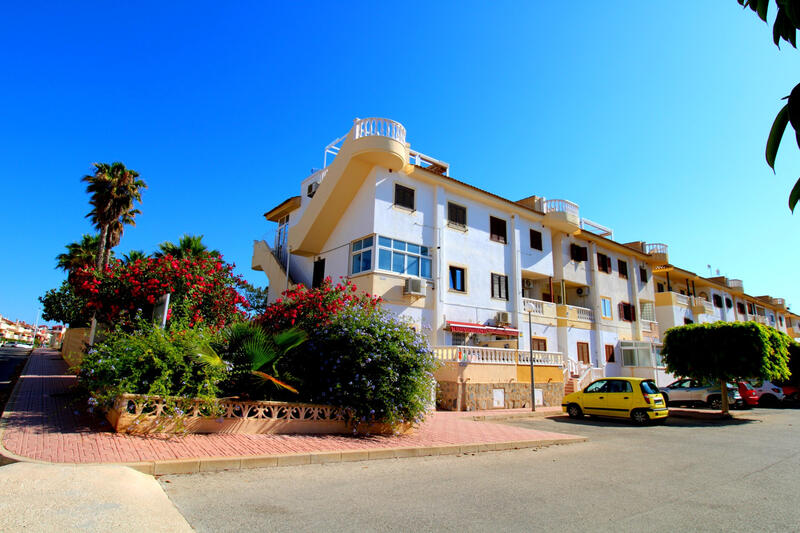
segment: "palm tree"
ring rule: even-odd
[[[84,234],[80,241],[71,243],[66,245],[67,252],[59,254],[56,258],[57,260],[57,267],[69,273],[86,266],[96,264],[99,245],[99,235],[94,235]]]
[[[171,255],[177,259],[184,259],[199,258],[207,256],[214,257],[220,257],[220,252],[216,250],[209,250],[202,241],[203,235],[197,236],[185,234],[179,239],[178,245],[168,241],[159,244],[159,251],[154,253],[154,257],[162,257],[167,255]]]
[[[87,183],[87,192],[91,195],[90,202],[92,209],[87,215],[100,233],[97,260],[97,268],[102,269],[106,262],[108,255],[105,250],[112,248],[120,241],[124,225],[133,223],[134,216],[140,213],[139,209],[134,209],[135,202],[141,202],[141,191],[147,187],[143,180],[136,179],[140,176],[136,171],[126,168],[122,162],[115,162],[109,165],[105,163],[94,163],[94,173],[85,176],[82,180]],[[109,239],[110,232],[113,232],[113,239]]]
[[[132,263],[138,260],[143,260],[149,257],[146,253],[140,250],[132,250],[128,253],[123,255],[122,259],[123,263],[128,264]]]

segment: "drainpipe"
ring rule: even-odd
[[[431,337],[431,345],[445,345],[440,310],[440,304],[443,300],[444,290],[442,280],[444,279],[443,274],[443,268],[444,258],[441,228],[441,219],[439,207],[439,193],[441,187],[437,186],[434,189],[434,234],[435,268],[434,285],[433,289],[435,292],[433,300],[433,319]]]
[[[594,348],[596,368],[604,368],[604,357],[601,356],[600,347],[603,346],[600,323],[601,319],[599,291],[597,257],[597,248],[595,243],[591,243],[590,246],[591,253],[589,258],[591,267],[590,292],[590,296],[591,308],[593,312],[593,321],[592,328],[595,337]]]
[[[519,329],[520,322],[519,317],[521,306],[521,296],[522,287],[520,271],[519,250],[519,239],[517,238],[516,225],[517,218],[515,214],[511,214],[511,240],[512,266],[512,280],[510,280],[510,285],[515,288],[512,301],[512,324],[515,329]],[[517,347],[519,350],[519,337],[517,337]]]

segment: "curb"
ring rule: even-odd
[[[730,420],[739,418],[735,414],[731,413],[724,415],[720,412],[699,411],[686,409],[669,409],[669,417],[704,420],[713,420],[715,421]]]
[[[53,463],[20,456],[6,449],[3,443],[3,438],[10,415],[15,410],[21,378],[16,384],[9,397],[7,408],[0,419],[0,466],[19,462],[81,466],[113,465],[126,466],[143,473],[155,476],[170,474],[184,474],[300,465],[341,463],[346,462],[446,455],[463,455],[481,452],[531,448],[541,448],[555,445],[585,442],[588,438],[579,436],[556,439],[548,439],[414,447],[382,448],[363,450],[325,451],[291,454],[197,458],[113,463]],[[485,415],[472,417],[478,421],[492,421],[500,419],[533,418],[532,414],[525,413],[513,415]],[[24,375],[30,362],[29,358],[20,375]],[[545,417],[544,411],[538,418]]]

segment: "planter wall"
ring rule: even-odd
[[[140,434],[153,433],[228,433],[251,434],[353,434],[354,424],[349,420],[347,409],[322,405],[265,401],[219,400],[216,405],[200,400],[177,400],[186,411],[175,415],[172,403],[159,396],[126,395],[119,396],[112,408],[107,411],[107,417],[115,431]],[[359,434],[403,434],[413,431],[412,423],[393,426],[386,424],[358,424],[355,432]]]
[[[66,330],[62,344],[61,351],[62,358],[65,360],[71,372],[75,372],[79,368],[85,353],[85,347],[89,337],[90,328],[73,328],[71,327]]]

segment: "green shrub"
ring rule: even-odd
[[[110,406],[117,395],[124,393],[185,397],[211,398],[219,395],[219,384],[227,377],[228,366],[216,367],[203,364],[199,356],[212,343],[218,342],[218,334],[208,329],[196,327],[191,329],[175,327],[167,331],[146,323],[141,323],[136,331],[128,333],[118,329],[111,332],[88,353],[82,362],[79,378],[92,397],[91,403],[97,402],[102,406]]]
[[[278,362],[278,369],[298,390],[295,400],[334,405],[351,409],[359,422],[382,422],[391,424],[421,421],[430,403],[434,380],[432,373],[436,364],[424,338],[388,312],[355,302],[332,316],[330,322],[310,332],[308,340]]]

